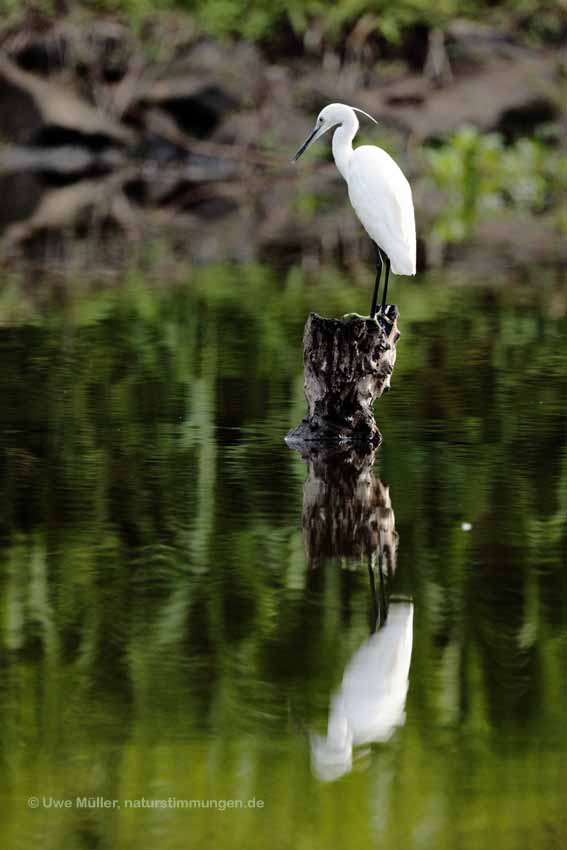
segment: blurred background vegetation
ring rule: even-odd
[[[327,40],[338,44],[363,20],[365,26],[372,30],[374,37],[383,39],[393,46],[399,45],[410,30],[416,27],[442,27],[458,17],[514,28],[535,40],[560,40],[564,32],[564,4],[559,0],[443,0],[433,6],[423,0],[343,0],[339,4],[326,0],[291,0],[287,3],[264,0],[203,0],[158,0],[157,4],[144,0],[84,0],[76,4],[64,0],[37,0],[28,8],[54,18],[73,10],[88,14],[112,13],[124,16],[134,25],[170,11],[185,15],[199,33],[219,37],[240,37],[259,42],[276,38],[288,28],[298,40],[314,30]],[[23,14],[22,4],[9,0],[1,0],[0,9],[16,16]]]
[[[377,131],[363,124],[358,141],[383,144],[411,177],[417,209],[420,269],[442,265],[460,253],[451,246],[486,245],[486,255],[505,253],[509,260],[532,261],[555,264],[564,260],[566,166],[565,151],[565,67],[561,47],[566,35],[564,2],[472,2],[448,0],[434,6],[421,0],[275,3],[214,0],[207,2],[104,2],[75,4],[59,2],[3,4],[5,15],[0,31],[0,186],[8,202],[0,220],[0,256],[23,258],[56,238],[50,256],[58,256],[61,233],[79,235],[97,219],[101,243],[116,232],[128,240],[135,231],[144,241],[157,230],[170,231],[181,216],[185,231],[208,226],[210,231],[257,208],[258,217],[244,238],[241,232],[234,242],[250,244],[250,260],[274,251],[273,235],[281,245],[298,239],[297,211],[317,254],[335,256],[360,254],[348,216],[344,190],[331,164],[330,146],[322,142],[293,172],[288,161],[324,103],[337,99],[361,105],[380,120]],[[76,192],[56,193],[62,184],[76,183]],[[227,259],[236,260],[234,245],[227,248]]]

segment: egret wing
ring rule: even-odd
[[[415,274],[415,221],[411,188],[402,171],[391,157],[383,150],[374,146],[361,146],[354,151],[350,163],[348,183],[350,200],[363,225],[371,237],[386,253],[392,261],[392,268],[395,273]]]

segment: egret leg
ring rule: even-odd
[[[384,284],[382,300],[381,309],[381,313],[385,314],[387,293],[389,279],[390,269],[390,259],[384,254],[384,260],[386,268],[385,273],[385,280]]]
[[[376,244],[377,257],[376,266],[376,275],[375,286],[372,301],[370,313],[370,318],[376,317],[379,288],[382,268],[382,256],[379,248]]]

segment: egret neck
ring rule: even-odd
[[[349,109],[342,122],[334,132],[332,140],[332,150],[334,159],[337,167],[344,179],[348,182],[348,171],[350,162],[353,152],[352,142],[359,128],[359,122],[353,110]]]

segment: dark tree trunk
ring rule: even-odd
[[[286,440],[291,447],[298,448],[307,443],[339,445],[378,446],[382,439],[373,415],[373,403],[389,387],[396,357],[396,344],[400,335],[397,325],[398,313],[396,306],[388,306],[386,317],[373,320],[357,317],[342,320],[323,318],[314,313],[310,314],[304,330],[304,387],[308,408],[307,415],[297,427],[288,433]]]

